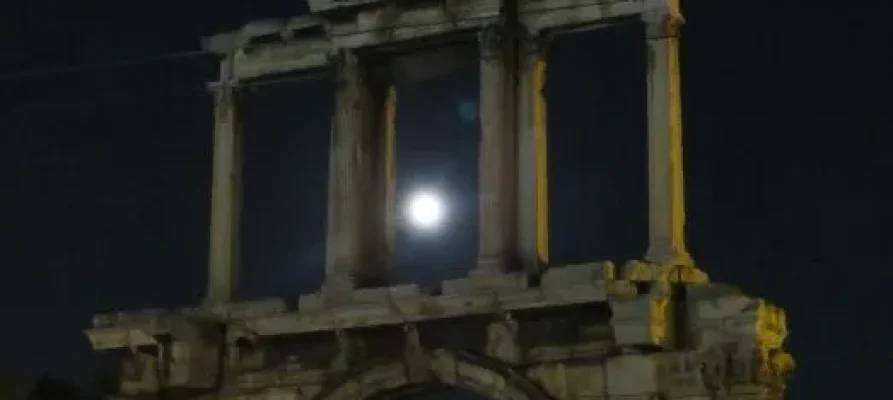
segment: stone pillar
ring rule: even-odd
[[[500,25],[484,28],[479,34],[480,52],[480,131],[479,154],[479,252],[476,273],[503,273],[514,258],[515,194],[514,170],[515,156],[514,138],[515,124],[515,65],[511,40]]]
[[[372,77],[354,54],[344,51],[337,61],[336,106],[332,129],[330,172],[329,215],[326,251],[326,284],[329,289],[339,288],[338,293],[350,288],[386,285],[389,273],[387,264],[383,262],[380,252],[385,232],[382,222],[385,211],[382,198],[386,192],[381,178],[382,140],[378,134],[379,127],[381,96],[375,96],[376,89],[370,82]]]
[[[205,303],[210,305],[230,302],[238,283],[239,273],[239,216],[241,209],[241,151],[242,142],[237,112],[236,95],[232,80],[232,58],[228,57],[221,63],[220,82],[215,85],[215,114],[214,137],[209,249],[209,274]]]
[[[530,272],[548,264],[548,194],[547,171],[547,140],[545,87],[546,73],[546,38],[528,37],[520,43],[520,66],[517,97],[518,110],[517,173],[517,229],[518,251],[523,267]]]
[[[396,252],[396,224],[397,220],[396,199],[396,131],[397,91],[396,86],[390,85],[382,93],[381,100],[380,147],[379,151],[381,162],[381,177],[384,187],[380,206],[383,212],[383,218],[380,222],[384,227],[383,244],[379,250],[379,262],[386,268],[385,272],[390,274],[390,267],[394,261]]]
[[[669,8],[647,12],[643,16],[646,27],[647,53],[647,89],[649,216],[649,243],[645,260],[663,265],[691,265],[692,261],[686,247],[684,236],[684,194],[683,177],[681,104],[679,54],[679,32],[682,22],[677,0],[671,0]]]

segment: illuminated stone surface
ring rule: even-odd
[[[520,0],[503,4],[495,0],[443,0],[431,2],[399,2],[376,0],[309,0],[312,15],[287,20],[253,22],[239,30],[208,38],[204,45],[222,56],[220,81],[211,85],[217,94],[211,258],[207,299],[202,307],[98,315],[87,333],[95,350],[122,352],[122,384],[116,398],[133,399],[164,396],[255,400],[354,399],[401,396],[445,384],[497,399],[781,399],[794,361],[782,348],[787,334],[785,313],[765,300],[752,298],[729,286],[713,283],[694,264],[685,247],[678,51],[681,14],[675,0]],[[547,63],[544,50],[555,33],[606,26],[622,17],[641,18],[648,51],[649,196],[649,247],[643,259],[616,267],[611,261],[561,266],[549,265],[545,157],[545,100],[541,94]],[[388,267],[393,247],[393,148],[395,89],[364,57],[371,52],[422,49],[448,37],[481,42],[481,235],[479,261],[467,278],[443,282],[438,293],[423,293],[414,285],[392,285]],[[329,65],[336,67],[336,114],[333,118],[326,281],[317,293],[300,296],[297,308],[289,310],[284,299],[230,302],[238,275],[232,248],[238,244],[239,154],[238,104],[234,91],[243,80],[276,73],[314,69]],[[520,259],[521,272],[509,272],[511,259]]]

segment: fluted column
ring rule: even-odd
[[[646,260],[663,265],[690,265],[692,261],[686,247],[684,231],[685,217],[682,147],[682,128],[679,55],[679,33],[682,22],[678,0],[670,0],[670,6],[665,9],[651,11],[643,15],[646,27],[647,57],[647,90],[649,205],[649,241]]]
[[[326,253],[326,280],[329,288],[350,288],[382,285],[387,283],[389,273],[387,262],[382,254],[382,245],[387,243],[385,217],[387,207],[385,199],[389,197],[383,177],[393,173],[381,167],[387,154],[393,154],[384,151],[386,141],[380,136],[382,116],[381,105],[386,98],[378,86],[373,84],[371,75],[354,54],[344,51],[337,60],[336,107],[332,130],[330,169],[329,213]]]
[[[479,34],[480,53],[480,116],[479,169],[479,252],[476,272],[489,273],[504,272],[514,256],[515,196],[514,166],[515,160],[514,134],[515,120],[515,68],[511,39],[500,25],[484,28]]]
[[[526,270],[532,271],[547,265],[549,261],[548,232],[547,140],[545,87],[546,81],[546,52],[547,38],[527,37],[520,44],[520,66],[517,97],[518,110],[517,173],[518,200],[517,205],[517,246],[521,262]]]
[[[381,237],[383,244],[380,249],[378,261],[383,265],[384,271],[389,279],[396,252],[396,223],[397,219],[396,200],[396,128],[397,98],[398,94],[396,86],[390,85],[385,88],[383,84],[378,87],[385,89],[381,93],[380,109],[381,117],[379,126],[380,146],[378,153],[380,157],[380,178],[383,182],[383,192],[379,198],[381,202],[380,209],[383,213],[383,220],[379,221],[384,231]]]
[[[215,109],[210,227],[209,250],[209,267],[208,284],[205,301],[209,304],[219,304],[231,301],[239,280],[239,216],[241,209],[241,165],[242,141],[237,112],[236,95],[232,80],[232,58],[228,57],[221,62],[220,81],[214,85]]]

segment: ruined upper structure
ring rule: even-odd
[[[546,106],[542,91],[547,67],[546,48],[551,37],[562,32],[589,29],[633,19],[644,20],[649,65],[646,78],[648,82],[649,203],[649,247],[645,259],[661,264],[682,266],[696,275],[683,241],[684,208],[681,155],[681,121],[678,63],[678,33],[682,21],[677,0],[517,0],[349,1],[317,0],[309,2],[312,14],[287,20],[253,22],[236,31],[210,37],[205,46],[223,56],[219,82],[214,85],[217,96],[217,117],[209,301],[228,301],[235,282],[238,215],[238,140],[236,91],[240,82],[273,74],[331,67],[337,77],[336,109],[332,129],[331,178],[327,264],[327,288],[387,285],[389,281],[388,262],[393,247],[394,121],[396,94],[389,81],[388,56],[457,41],[479,42],[481,143],[480,148],[480,225],[479,272],[499,273],[519,262],[525,271],[534,271],[548,264],[546,141]]]
[[[121,397],[170,396],[245,399],[354,399],[401,396],[437,384],[457,385],[494,399],[781,399],[793,359],[782,349],[787,332],[784,311],[763,300],[750,298],[729,286],[711,283],[693,262],[685,247],[679,64],[679,29],[682,23],[678,0],[310,0],[311,15],[285,20],[256,22],[206,40],[206,47],[222,56],[219,81],[211,85],[215,95],[214,155],[209,276],[206,302],[201,307],[99,315],[88,333],[96,350],[124,350]],[[550,265],[548,255],[545,80],[548,44],[553,35],[630,21],[641,21],[647,52],[648,185],[649,241],[642,260],[627,261],[619,268],[609,261],[567,266]],[[334,73],[336,98],[332,127],[325,285],[317,292],[300,296],[297,309],[289,309],[282,298],[235,303],[232,298],[238,276],[241,135],[238,88],[244,82],[270,75],[323,68]],[[414,285],[393,285],[389,267],[393,254],[396,91],[390,73],[392,57],[459,41],[475,41],[480,52],[480,234],[478,261],[467,278],[444,282],[437,293],[425,293]]]

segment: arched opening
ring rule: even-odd
[[[382,391],[368,398],[371,400],[382,400],[401,399],[424,400],[489,400],[489,397],[461,387],[452,386],[440,383],[433,383],[421,385],[409,385],[389,391]]]
[[[377,363],[361,370],[345,379],[325,389],[316,399],[321,400],[354,400],[407,398],[437,400],[468,399],[491,399],[544,400],[550,397],[531,381],[498,360],[440,349],[426,354],[416,354],[410,366],[405,360],[395,360]]]

